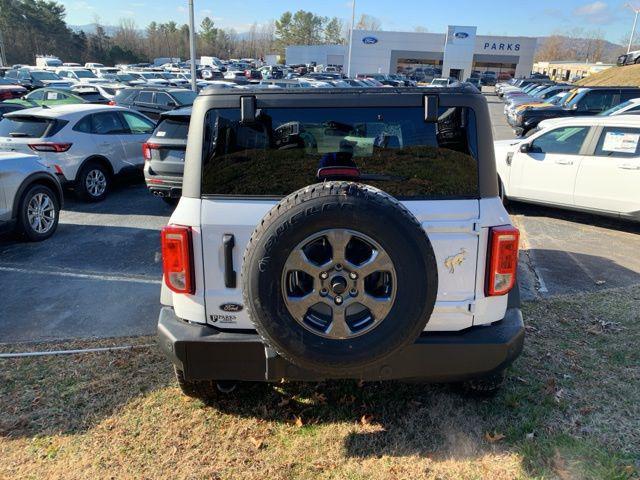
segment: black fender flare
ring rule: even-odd
[[[52,174],[45,172],[36,172],[25,178],[18,189],[14,197],[12,209],[12,219],[16,219],[18,214],[19,205],[27,189],[34,184],[43,184],[53,189],[57,193],[60,207],[61,210],[63,207],[64,199],[62,187],[59,181]]]

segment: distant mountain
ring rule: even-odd
[[[92,24],[78,25],[67,25],[73,32],[78,33],[83,30],[87,34],[94,34],[96,31],[97,24],[91,23]],[[104,28],[106,35],[111,36],[115,35],[117,31],[118,27],[111,25],[100,25]]]
[[[580,61],[593,60],[592,56],[597,43],[592,39],[584,38],[576,38],[561,36],[563,40],[562,49],[564,53],[561,58],[545,58],[544,61],[572,61],[570,60]],[[626,47],[606,40],[602,40],[602,57],[601,61],[604,63],[615,63],[619,55],[626,51]],[[539,37],[537,45],[537,53],[541,51],[550,37]]]

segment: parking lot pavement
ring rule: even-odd
[[[543,296],[581,292],[636,284],[640,284],[640,257],[637,252],[640,245],[640,225],[593,215],[518,203],[510,203],[508,209],[521,232],[523,240],[521,246],[522,250],[519,273],[519,280],[523,298],[530,299]],[[499,140],[514,138],[513,132],[505,120],[502,101],[484,87],[492,121],[494,139]]]
[[[67,195],[58,230],[52,238],[42,243],[21,243],[9,237],[0,237],[0,318],[2,322],[0,330],[0,343],[62,339],[137,335],[154,333],[158,314],[161,273],[159,246],[159,230],[168,220],[172,209],[147,192],[143,184],[121,184],[102,203],[90,204],[80,202],[71,195]]]

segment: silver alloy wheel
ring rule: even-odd
[[[107,180],[105,175],[100,169],[94,169],[89,171],[86,177],[85,182],[85,186],[88,193],[93,197],[98,197],[102,195],[106,191]]]
[[[310,236],[294,248],[285,262],[282,277],[282,292],[287,309],[294,319],[305,328],[320,336],[333,339],[348,339],[365,334],[379,325],[389,313],[395,301],[397,285],[397,277],[393,262],[384,249],[375,241],[362,233],[345,229],[330,229]],[[331,252],[318,260],[310,251],[319,247]]]
[[[33,196],[29,201],[27,207],[27,216],[29,224],[32,230],[39,234],[45,234],[51,230],[55,224],[56,216],[55,204],[48,194],[40,192]]]

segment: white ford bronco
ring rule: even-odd
[[[525,336],[516,281],[519,236],[499,198],[490,120],[485,98],[474,89],[465,86],[448,88],[318,89],[311,91],[204,91],[194,103],[187,144],[182,197],[162,235],[163,282],[158,333],[161,347],[173,363],[179,384],[186,395],[207,398],[240,382],[350,378],[368,381],[393,379],[432,382],[458,382],[483,393],[499,387],[505,369],[521,352]]]

